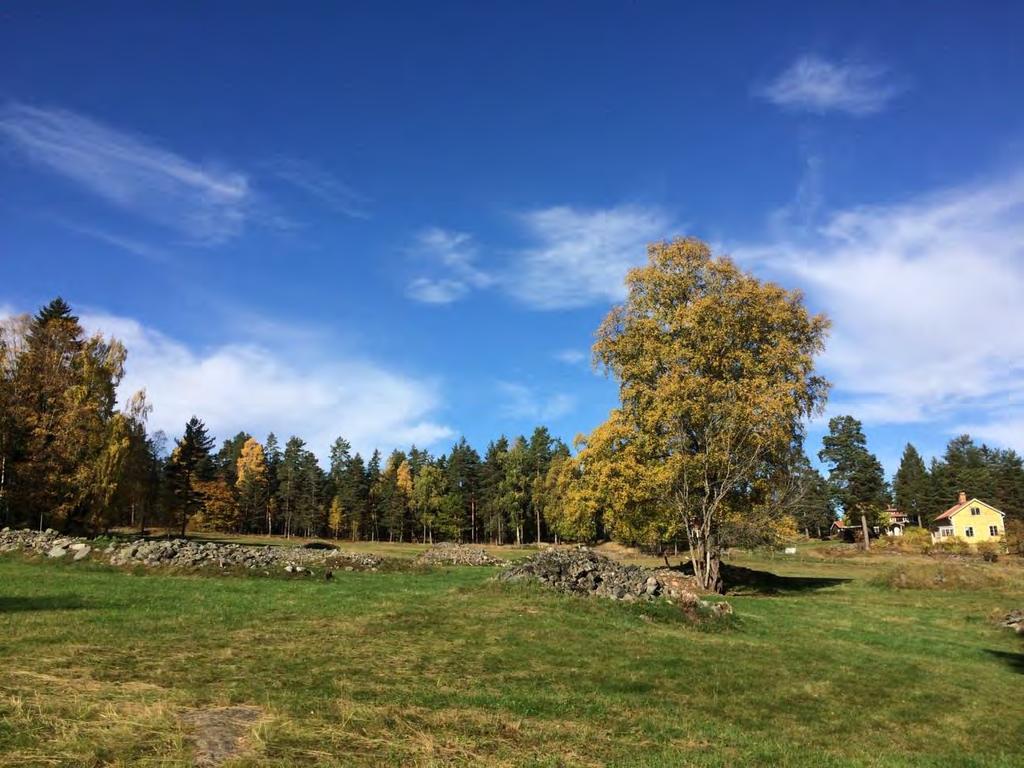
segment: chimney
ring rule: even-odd
[[[958,500],[959,504],[965,504],[967,501],[967,496],[965,491],[960,491],[959,494],[959,498]]]

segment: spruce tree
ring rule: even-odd
[[[897,508],[921,524],[929,522],[932,516],[930,507],[931,481],[926,467],[922,458],[917,450],[912,444],[908,443],[904,450],[899,467],[894,478],[893,489]]]
[[[189,518],[201,509],[203,504],[203,496],[199,486],[201,482],[211,480],[214,474],[214,466],[210,453],[215,443],[214,439],[209,435],[206,426],[197,416],[193,415],[186,424],[183,436],[178,442],[170,460],[169,474],[179,516],[181,536],[185,536]]]

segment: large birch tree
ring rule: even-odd
[[[822,409],[829,385],[814,372],[815,357],[823,348],[829,321],[806,310],[801,294],[758,279],[725,257],[715,257],[702,241],[687,238],[649,245],[647,265],[631,270],[627,277],[628,298],[610,312],[598,330],[594,359],[618,380],[621,406],[597,433],[613,458],[626,462],[645,486],[630,490],[643,499],[636,509],[655,531],[682,528],[695,574],[704,588],[721,590],[720,559],[730,533],[748,516],[762,522],[770,510],[782,510],[790,465],[804,434],[804,420]],[[629,519],[634,528],[644,520]]]

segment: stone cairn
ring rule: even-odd
[[[638,566],[624,564],[585,548],[571,549],[547,549],[521,563],[513,565],[498,575],[497,579],[508,582],[535,581],[555,590],[569,594],[600,597],[627,602],[662,599],[690,608],[705,608],[717,615],[729,614],[733,611],[727,602],[709,602],[703,599],[693,577],[668,569],[646,569]]]
[[[353,571],[358,570],[377,570],[383,562],[382,558],[373,555],[343,551],[332,548],[312,548],[250,545],[194,541],[183,539],[145,539],[100,541],[62,535],[51,529],[42,532],[4,529],[0,533],[0,553],[18,550],[55,559],[69,557],[75,561],[91,557],[118,566],[165,567],[179,569],[245,569],[255,571],[281,571],[298,574],[314,574],[314,568]]]
[[[491,556],[482,548],[447,542],[435,545],[418,556],[416,562],[426,566],[440,565],[493,566],[507,566],[507,561]]]

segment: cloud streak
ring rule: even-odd
[[[478,247],[470,234],[434,228],[420,234],[412,251],[428,257],[439,268],[440,276],[417,277],[407,285],[407,295],[423,303],[448,304],[463,298],[476,289],[495,287],[530,308],[540,310],[572,309],[620,300],[625,296],[624,278],[629,268],[645,263],[647,244],[673,234],[674,226],[671,219],[659,208],[625,205],[599,209],[558,206],[524,212],[515,216],[525,241],[524,246],[503,249],[504,261],[487,270],[478,266]]]
[[[0,109],[0,139],[30,162],[72,182],[118,207],[140,215],[163,226],[177,231],[193,242],[204,244],[220,243],[241,234],[251,210],[252,194],[248,177],[243,173],[192,161],[165,149],[150,140],[117,130],[100,122],[69,111],[11,103]]]
[[[626,293],[624,278],[630,268],[646,262],[646,244],[670,235],[674,226],[671,221],[660,209],[635,206],[622,206],[605,209],[587,209],[559,206],[534,211],[521,215],[520,220],[533,244],[518,252],[513,266],[504,277],[504,286],[515,297],[530,307],[543,310],[572,309],[599,303],[621,301]]]
[[[832,62],[815,55],[806,55],[799,58],[771,82],[756,90],[759,96],[784,109],[822,114],[829,112],[841,112],[856,116],[865,116],[879,112],[905,88],[902,84],[894,82],[889,72],[881,66],[851,61]]]
[[[452,303],[463,298],[475,289],[487,288],[495,282],[495,277],[477,266],[478,250],[474,240],[470,234],[436,227],[431,227],[417,234],[413,246],[409,249],[412,255],[427,262],[436,275],[415,277],[407,286],[406,294],[411,298],[422,303],[439,305]]]
[[[787,282],[804,286],[811,301],[832,316],[835,330],[822,363],[836,384],[832,409],[852,412],[877,423],[933,422],[955,424],[969,423],[981,434],[987,424],[1017,424],[988,431],[1004,442],[1024,447],[1024,312],[1024,172],[988,182],[946,190],[896,205],[858,207],[832,213],[810,238],[732,249],[736,257]]]
[[[279,179],[291,185],[324,205],[329,209],[354,219],[368,219],[367,200],[352,188],[330,173],[306,161],[295,158],[281,158],[266,164],[267,170]]]

